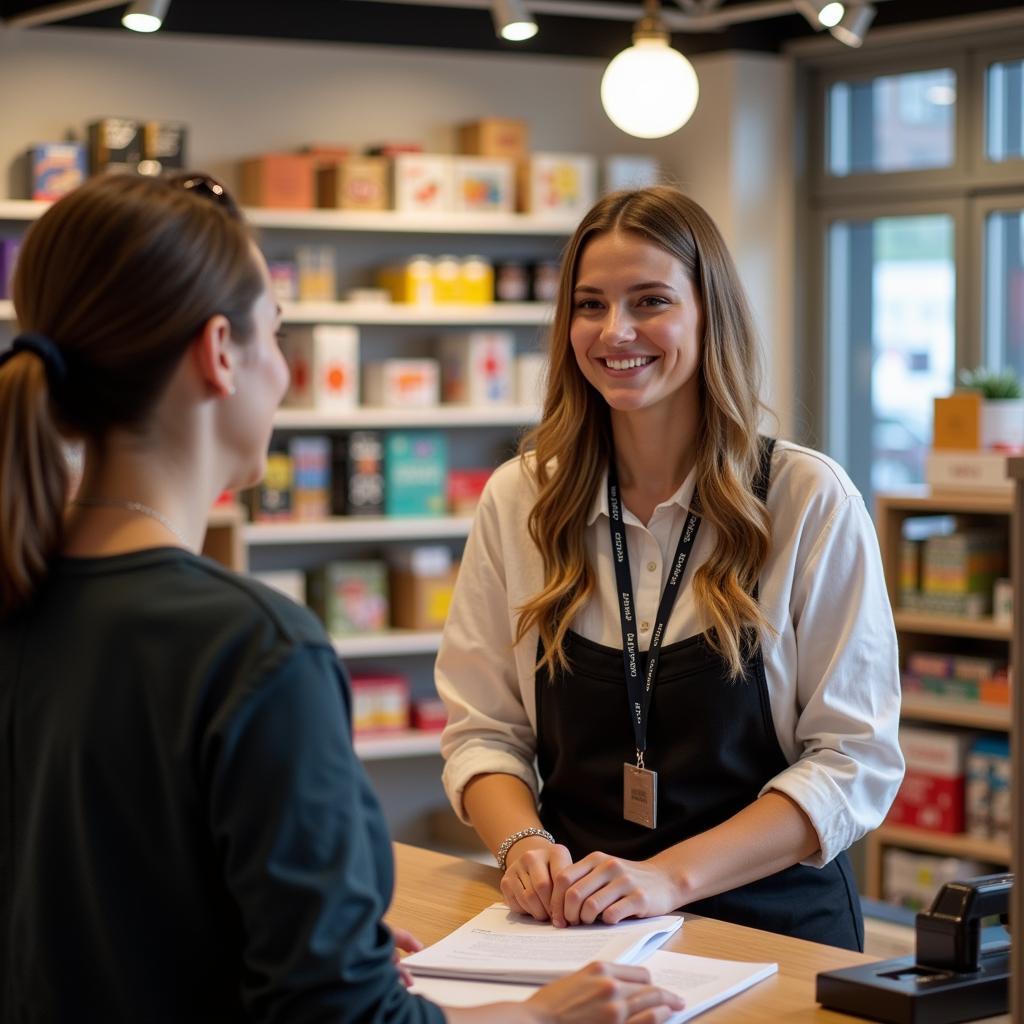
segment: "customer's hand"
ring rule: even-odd
[[[412,986],[414,979],[409,969],[403,966],[401,962],[400,952],[410,953],[417,952],[423,948],[423,943],[409,932],[400,928],[391,928],[395,947],[394,956],[394,961],[403,984],[407,988]]]
[[[551,902],[555,878],[558,873],[572,864],[571,855],[565,846],[553,844],[540,837],[527,837],[512,847],[506,862],[506,870],[500,884],[501,891],[506,904],[510,910],[527,914],[540,921],[551,919]]]
[[[661,1024],[685,1006],[679,996],[650,984],[650,973],[642,967],[597,963],[593,963],[579,971],[543,987],[526,1002],[526,1007],[534,1012],[534,1020],[542,1024]]]
[[[632,861],[595,852],[560,870],[556,875],[548,908],[555,926],[595,923],[615,924],[629,917],[640,918],[669,913],[685,903],[685,898],[665,868],[648,861]]]

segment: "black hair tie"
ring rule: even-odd
[[[0,366],[18,353],[24,351],[32,352],[43,362],[49,383],[53,386],[58,386],[64,383],[68,372],[66,359],[56,344],[48,337],[39,333],[24,333],[15,337],[9,350],[0,356]]]

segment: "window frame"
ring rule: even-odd
[[[972,78],[977,92],[978,104],[974,109],[975,115],[971,120],[971,152],[976,156],[976,163],[972,170],[972,183],[974,187],[1006,185],[1018,190],[1024,181],[1024,154],[1019,158],[998,162],[988,159],[986,152],[985,127],[985,118],[987,98],[987,69],[992,64],[1005,61],[1024,61],[1024,42],[1016,46],[980,47],[970,53]]]

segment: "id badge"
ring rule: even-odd
[[[657,772],[624,762],[623,814],[625,819],[650,829],[656,828],[657,799]]]

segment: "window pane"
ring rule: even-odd
[[[1022,81],[1024,77],[1024,61],[998,62],[989,66],[986,77],[986,155],[990,161],[1001,161],[1024,158],[1024,100],[1022,96]]]
[[[954,117],[956,97],[956,75],[952,69],[944,68],[880,77],[861,82],[840,82],[830,87],[828,102],[827,164],[830,175],[841,176],[859,173],[915,170],[950,166],[954,158]]]
[[[1017,211],[991,213],[986,219],[985,229],[984,290],[985,355],[987,364],[997,367],[1010,366],[1020,375],[1024,375],[1024,213]]]
[[[932,430],[932,398],[950,392],[954,381],[955,340],[954,325],[955,303],[954,228],[951,216],[931,215],[834,222],[828,230],[828,332],[829,390],[828,411],[830,450],[844,464],[868,501],[872,492],[924,481],[924,460]]]

